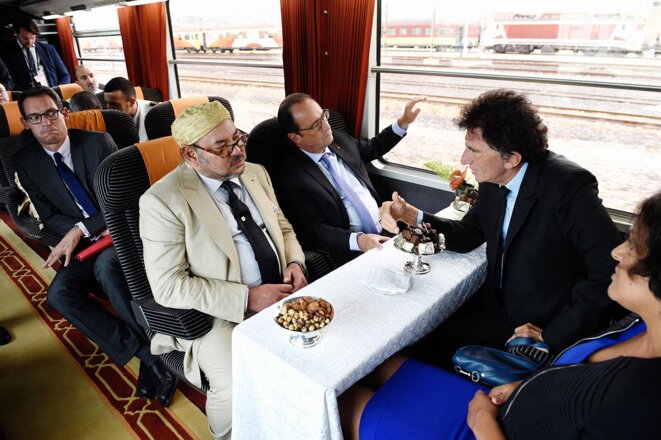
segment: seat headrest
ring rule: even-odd
[[[168,136],[136,144],[136,146],[142,156],[149,177],[150,185],[152,185],[179,165],[182,161],[179,145],[175,142],[173,136]]]
[[[76,83],[72,83],[70,84],[65,84],[54,87],[54,90],[59,90],[59,94],[61,98],[68,101],[73,95],[79,92],[83,91],[82,87]]]
[[[199,104],[208,103],[210,99],[206,96],[192,96],[188,97],[181,98],[169,100],[172,106],[174,111],[175,119],[185,110],[189,107]]]
[[[14,136],[18,135],[23,131],[24,127],[21,121],[21,116],[17,101],[12,101],[1,104],[2,111],[0,111],[0,137]]]
[[[72,129],[80,129],[106,132],[107,130],[104,118],[100,110],[96,109],[69,113],[69,117],[66,121],[67,128]]]

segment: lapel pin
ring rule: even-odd
[[[246,217],[244,216],[242,216],[241,219],[241,221],[245,222],[246,221]]]

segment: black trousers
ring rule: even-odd
[[[457,349],[466,345],[485,345],[504,350],[505,343],[514,332],[514,328],[510,323],[505,308],[493,298],[493,294],[481,288],[463,305],[451,316],[428,335],[417,343],[405,349],[402,354],[423,362],[431,364],[447,370],[453,370],[452,357]]]
[[[93,257],[81,262],[73,258],[67,267],[62,266],[49,287],[47,294],[47,302],[87,337],[94,342],[118,365],[124,365],[143,347],[148,345],[148,341],[143,331],[135,321],[130,304],[131,296],[114,247],[110,247]],[[91,297],[91,292],[100,297],[110,301],[118,317],[108,312],[104,307]]]

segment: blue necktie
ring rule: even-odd
[[[329,172],[337,184],[340,190],[355,210],[363,227],[363,232],[370,233],[378,233],[378,230],[367,208],[351,187],[341,176],[338,169],[329,159],[330,153],[326,153],[321,157],[321,161],[326,165]]]
[[[54,157],[56,162],[56,166],[59,176],[68,188],[78,204],[83,208],[86,213],[90,216],[94,215],[98,211],[94,203],[87,193],[84,187],[78,178],[70,168],[63,162],[63,156],[59,153],[54,153]]]

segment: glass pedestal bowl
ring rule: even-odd
[[[289,333],[289,340],[292,345],[304,348],[312,347],[318,344],[321,338],[321,331],[331,323],[334,316],[334,309],[332,305],[321,298],[305,296],[306,297],[298,297],[289,299],[283,303],[278,313],[274,319],[277,325],[285,330]]]

